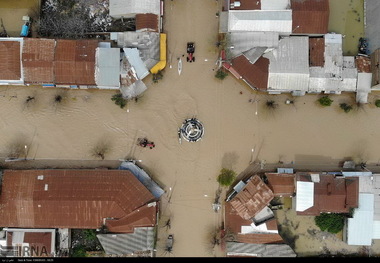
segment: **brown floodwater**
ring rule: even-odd
[[[341,34],[345,36],[343,42],[343,55],[356,55],[358,52],[358,46],[359,38],[364,36],[364,0],[330,0],[330,13],[328,29],[329,32],[333,32]]]

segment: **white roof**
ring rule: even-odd
[[[267,227],[266,223],[261,224],[257,226],[253,223],[251,225],[247,226],[241,226],[241,234],[245,234],[262,233],[278,233],[278,230],[269,230]]]
[[[375,196],[374,214],[374,220],[379,220],[380,222],[380,174],[374,174],[373,177],[373,193]]]
[[[288,35],[292,32],[292,11],[290,10],[271,11],[265,10],[230,10],[228,16],[228,32],[245,31],[272,32],[277,32]]]
[[[325,46],[324,60],[325,62],[324,67],[310,67],[309,92],[320,92],[324,91],[327,93],[341,93],[342,91],[355,92],[357,89],[357,70],[355,66],[355,58],[352,56],[343,56],[342,47],[342,34],[327,34],[324,36]]]
[[[308,37],[284,37],[286,38],[280,39],[278,48],[273,51],[268,57],[270,60],[268,82],[268,90],[276,90],[291,91],[296,90],[307,91],[309,82],[309,62]]]
[[[99,46],[96,50],[96,56],[95,77],[95,81],[97,86],[110,87],[115,87],[119,88],[120,72],[120,48],[99,48]]]
[[[380,239],[380,221],[374,221],[373,224],[373,234],[372,239]]]
[[[306,210],[314,205],[314,184],[313,182],[309,182],[297,181],[296,190],[297,188],[296,197],[296,211],[300,211],[301,212]]]
[[[290,1],[288,0],[261,0],[261,10],[283,10],[290,9]]]
[[[149,71],[142,60],[140,56],[139,50],[136,48],[123,48],[125,55],[129,62],[135,70],[138,78],[141,79],[145,78],[149,73]]]
[[[353,218],[348,218],[347,227],[347,245],[353,245],[369,246],[372,244],[373,228],[374,201],[374,195],[365,193],[359,193],[359,208],[355,209]]]
[[[110,0],[109,3],[109,12],[110,16],[118,18],[121,17],[131,17],[135,15],[136,14],[142,14],[149,13],[153,14],[160,15],[160,0]]]
[[[368,95],[371,91],[372,81],[372,73],[365,73],[359,72],[358,74],[357,87],[356,102],[363,103],[367,103],[368,101]]]
[[[279,36],[278,32],[233,32],[228,34],[227,35],[228,41],[230,46],[229,47],[229,51],[232,55],[232,57],[238,56],[242,53],[256,47],[268,47],[266,48],[278,47],[279,41]]]

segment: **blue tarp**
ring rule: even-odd
[[[28,36],[29,30],[29,26],[25,24],[22,26],[21,34],[20,35],[21,37],[25,37]]]
[[[121,170],[128,170],[150,191],[156,198],[160,198],[164,191],[157,183],[153,181],[145,171],[137,166],[137,165],[130,161],[125,161],[123,162],[122,162],[118,169]]]

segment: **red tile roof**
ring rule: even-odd
[[[234,210],[240,215],[243,219],[248,220],[252,218],[263,209],[267,206],[274,197],[273,193],[267,185],[262,181],[258,175],[253,175],[255,176],[251,177],[245,186],[233,199],[229,201]]]
[[[28,243],[29,245],[29,250],[30,256],[39,256],[37,257],[46,256],[50,257],[54,255],[52,255],[52,249],[51,245],[52,241],[52,233],[50,232],[23,232],[23,243]],[[12,230],[8,230],[7,233],[7,246],[12,246],[13,236],[14,232]]]
[[[293,24],[293,33],[297,34],[301,33],[312,34],[325,34],[328,32],[329,14],[329,0],[291,0],[291,4]]]
[[[22,53],[23,72],[24,78],[25,83],[54,83],[54,69],[53,65],[55,48],[55,39],[25,38],[24,37],[24,41]]]
[[[54,66],[55,76],[55,84],[88,85],[95,85],[95,52],[98,45],[98,40],[57,40]]]
[[[148,31],[158,32],[158,26],[159,21],[158,19],[158,15],[147,13],[149,14],[136,14],[135,18],[136,24],[136,30],[148,29]]]
[[[269,61],[267,58],[261,57],[253,64],[249,62],[249,61],[244,55],[240,55],[231,61],[231,68],[235,71],[248,83],[254,88],[265,91],[267,88],[268,81]]]
[[[16,41],[0,41],[0,58],[1,56],[0,65],[0,79],[3,80],[19,80],[21,79],[20,46],[20,42]]]
[[[320,37],[316,38],[309,38],[309,66],[312,67],[323,67],[325,63],[324,60],[325,45],[325,41],[323,37]]]
[[[125,229],[131,229],[135,223],[140,226],[146,223],[150,226],[155,223],[155,213],[148,209],[142,209],[146,204],[156,199],[133,174],[125,170],[5,170],[3,177],[2,193],[0,197],[0,226],[32,228],[65,228],[96,229],[102,226],[104,218],[114,218],[112,222],[120,220],[132,226],[124,226]],[[42,180],[38,179],[39,175],[44,175]],[[149,217],[147,210],[153,213]]]
[[[359,182],[358,177],[352,177],[346,178],[340,177],[336,177],[333,175],[320,175],[320,182],[314,182],[314,206],[302,212],[297,212],[297,214],[302,215],[318,215],[323,212],[344,213],[348,213],[350,208],[358,208]],[[311,181],[310,176],[305,173],[297,173],[297,181]]]
[[[268,180],[268,185],[273,192],[274,196],[292,196],[295,192],[295,175],[293,174],[283,174],[271,173],[267,173],[265,174]]]

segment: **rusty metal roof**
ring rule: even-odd
[[[23,71],[24,79],[26,83],[54,83],[54,76],[53,65],[55,46],[55,40],[53,39],[29,38],[25,38],[24,40],[22,52],[22,59]]]
[[[0,65],[0,79],[3,80],[20,80],[21,78],[20,57],[20,42],[18,41],[1,41],[0,44],[0,58],[1,56]]]
[[[158,32],[158,24],[159,22],[158,17],[160,16],[153,14],[148,14],[150,13],[146,14],[136,14],[135,18],[136,24],[136,31],[144,29],[148,29],[148,31]]]
[[[249,62],[249,61],[244,55],[240,55],[231,61],[231,67],[250,85],[254,88],[261,90],[267,90],[268,81],[268,77],[269,61],[267,58],[261,57],[253,64]]]
[[[98,45],[98,40],[56,40],[56,46],[54,67],[55,77],[55,83],[58,84],[87,85],[95,85],[95,52]]]
[[[268,180],[268,185],[273,192],[274,196],[292,196],[295,192],[295,175],[293,174],[287,174],[269,173],[265,173],[266,176]]]
[[[302,33],[313,34],[325,34],[328,32],[329,14],[329,0],[291,0],[291,4],[293,24],[293,33],[298,34]]]
[[[379,68],[380,62],[380,49],[377,49],[370,55],[372,67],[372,86],[374,86],[380,83],[380,66]]]
[[[136,221],[138,226],[147,223],[150,227],[155,221],[149,222],[143,218],[155,219],[156,213],[146,210],[141,208],[156,198],[152,195],[132,173],[126,170],[5,170],[3,177],[2,193],[0,197],[0,226],[34,228],[65,228],[96,229],[102,226],[104,218],[113,218],[112,222],[120,220],[126,224],[130,223],[133,226],[123,226],[127,229],[133,228]],[[150,217],[144,213],[148,211],[152,213]],[[136,213],[142,216],[141,219],[136,218]],[[143,210],[140,214],[138,210]]]
[[[282,238],[279,234],[273,233],[263,233],[257,234],[259,233],[249,234],[241,234],[241,226],[248,226],[252,224],[252,220],[246,220],[241,217],[232,206],[230,202],[225,203],[225,230],[230,231],[236,235],[237,241],[247,243],[254,243],[258,244],[265,243],[282,243],[284,242]],[[276,219],[273,219],[265,222],[268,230],[278,230],[277,223]]]
[[[229,6],[228,8],[231,10],[260,10],[261,8],[261,0],[231,0],[230,3],[231,4],[233,4],[235,2],[240,2],[240,7],[236,7],[232,8]]]
[[[311,174],[319,174],[319,182],[314,182],[314,205],[310,208],[306,210],[301,212],[297,212],[297,214],[302,215],[318,215],[323,212],[344,213],[348,213],[350,208],[354,208],[358,207],[359,185],[359,181],[358,177],[348,177],[350,178],[338,177],[330,174],[308,173]],[[296,173],[297,181],[307,181],[308,176],[307,173]]]
[[[309,66],[312,67],[324,67],[325,62],[324,59],[325,45],[325,41],[323,37],[320,37],[316,38],[309,38]]]
[[[255,216],[258,213],[267,206],[274,197],[273,193],[267,185],[262,181],[258,175],[253,175],[255,176],[251,177],[245,186],[230,202],[232,206],[236,211],[243,219],[248,220]]]
[[[355,59],[355,63],[358,70],[358,72],[370,73],[372,72],[371,65],[371,59],[370,57],[360,56],[356,56]]]

